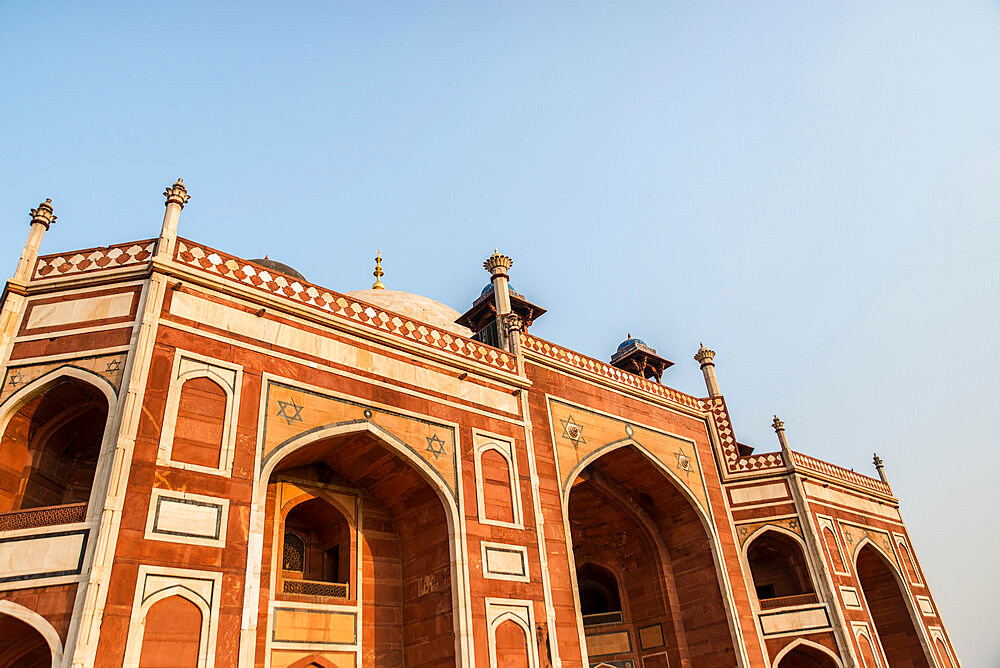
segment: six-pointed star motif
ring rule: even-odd
[[[432,453],[436,459],[446,452],[445,447],[445,442],[435,434],[431,437],[425,437],[428,443],[426,450]]]
[[[583,428],[577,424],[572,416],[569,416],[566,420],[560,419],[564,429],[562,437],[570,440],[576,448],[581,444],[586,444],[586,441],[583,436]]]
[[[303,407],[295,404],[294,399],[290,398],[288,402],[278,400],[279,409],[276,415],[286,420],[288,425],[296,421],[303,422],[301,415],[300,416]]]

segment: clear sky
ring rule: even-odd
[[[776,448],[770,416],[783,417],[792,447],[870,474],[872,451],[881,455],[937,601],[966,666],[1000,666],[997,488],[998,448],[1000,139],[1000,3],[953,0],[884,2],[316,3],[47,3],[0,1],[0,226],[4,261],[11,275],[27,230],[27,209],[51,196],[59,219],[45,238],[43,253],[156,236],[162,216],[163,188],[182,175],[193,198],[182,215],[180,234],[249,258],[269,253],[322,284],[341,291],[370,287],[374,251],[382,249],[388,287],[428,295],[464,311],[488,279],[480,264],[497,246],[514,259],[513,287],[549,310],[533,332],[603,360],[630,331],[676,362],[664,382],[700,396],[705,393],[693,355],[700,339],[717,351],[717,371],[741,440],[766,451]]]

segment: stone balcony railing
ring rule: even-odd
[[[349,595],[349,585],[346,583],[339,583],[298,579],[285,579],[283,583],[283,592],[287,594],[311,596],[318,596],[340,598],[347,598]]]
[[[85,518],[87,502],[11,511],[0,513],[0,531],[7,531],[83,522]]]
[[[818,596],[814,593],[796,595],[767,599],[763,599],[759,601],[761,610],[770,610],[818,603]]]

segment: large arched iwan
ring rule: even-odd
[[[877,548],[868,543],[861,547],[856,558],[856,568],[859,581],[887,661],[890,666],[930,667],[915,627],[894,570],[888,561]]]
[[[628,445],[606,453],[589,462],[573,482],[569,495],[569,521],[577,564],[587,559],[601,561],[600,550],[606,552],[603,564],[621,569],[622,581],[627,583],[622,593],[623,623],[637,639],[639,627],[661,623],[672,665],[688,662],[693,666],[737,665],[730,625],[713,554],[713,544],[702,517],[692,501],[663,470],[635,446]],[[607,546],[600,542],[604,535]]]
[[[67,375],[57,377],[20,404],[3,426],[0,448],[4,454],[0,467],[0,512],[58,506],[77,506],[79,517],[74,516],[74,521],[82,521],[86,504],[90,499],[109,410],[107,396],[92,385],[75,377]]]
[[[269,595],[277,601],[331,603],[362,606],[362,626],[359,630],[363,666],[435,664],[456,664],[455,620],[452,578],[449,516],[438,493],[412,463],[393,451],[385,442],[364,430],[314,441],[290,452],[277,463],[268,479],[264,547],[262,555],[261,586],[265,597]],[[274,533],[281,530],[281,518],[275,502],[278,484],[284,482],[314,489],[329,489],[362,497],[360,525],[361,577],[348,577],[343,572],[338,579],[364,583],[359,600],[336,600],[281,591],[268,592],[272,566],[282,567],[272,554]],[[259,610],[258,635],[268,628],[266,605]]]

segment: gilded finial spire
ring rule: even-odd
[[[372,286],[372,289],[380,289],[384,291],[385,287],[381,280],[384,273],[381,267],[381,254],[379,249],[376,256],[376,266],[373,275],[376,279]]]

